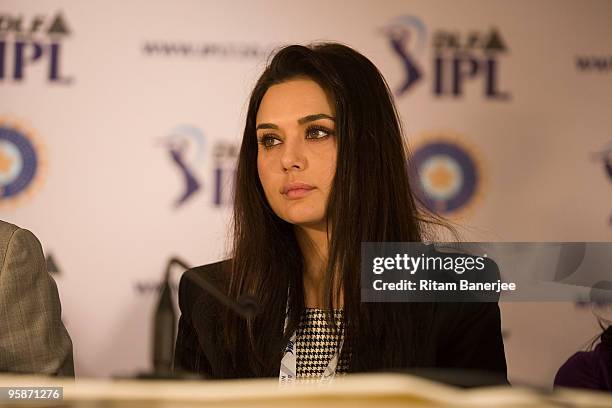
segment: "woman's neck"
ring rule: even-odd
[[[324,290],[324,283],[328,257],[328,235],[326,230],[300,226],[295,228],[296,237],[304,259],[303,283],[304,291],[304,300],[306,308],[324,308],[326,294]]]

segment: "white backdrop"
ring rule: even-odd
[[[396,99],[409,140],[415,149],[433,140],[448,140],[461,146],[479,166],[474,180],[452,179],[459,183],[472,183],[474,190],[450,216],[462,225],[465,239],[497,241],[609,241],[612,236],[612,185],[604,170],[605,153],[612,148],[612,24],[612,2],[600,1],[375,1],[311,1],[307,4],[281,1],[109,1],[101,2],[0,0],[0,124],[32,142],[40,165],[25,189],[0,198],[0,218],[34,231],[59,270],[55,277],[61,293],[65,321],[74,342],[77,376],[105,376],[131,373],[148,367],[150,325],[156,285],[170,256],[177,255],[195,266],[224,258],[235,150],[240,140],[248,95],[271,49],[283,44],[328,40],[344,42],[365,54],[376,64],[396,92],[406,79],[406,67],[391,45],[391,32],[405,40],[404,47],[422,77]],[[506,348],[511,380],[550,385],[557,367],[598,332],[593,316],[569,303],[502,304]],[[457,67],[464,79],[461,95],[435,95],[435,58],[439,51],[444,57],[445,90],[451,91],[452,58],[463,58]],[[15,168],[15,150],[0,138],[0,183],[4,188],[27,163]],[[170,154],[181,155],[196,187],[182,204],[176,205],[186,188],[186,177]],[[481,49],[495,31],[507,49],[503,52]],[[495,75],[495,91],[510,97],[492,97],[485,94],[487,75]],[[478,73],[470,78],[468,57],[476,61]],[[435,49],[437,42],[460,47]],[[496,67],[486,72],[487,59]]]

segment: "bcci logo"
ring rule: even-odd
[[[508,51],[500,33],[493,28],[486,32],[470,31],[464,34],[453,31],[437,30],[432,33],[432,54],[430,74],[434,96],[448,96],[459,97],[465,93],[465,87],[468,82],[481,81],[483,94],[486,98],[502,100],[509,99],[510,95],[499,89],[499,71],[501,55]],[[426,27],[420,19],[412,16],[402,16],[393,20],[382,30],[389,42],[391,49],[401,62],[404,69],[404,78],[395,91],[396,96],[402,96],[427,76],[422,67],[428,35]]]
[[[203,164],[210,163],[206,158],[205,134],[198,128],[190,125],[181,125],[171,130],[163,140],[163,144],[173,165],[178,170],[183,187],[174,201],[174,207],[179,208],[203,191],[207,185],[212,186],[208,190],[212,192],[212,204],[218,207],[230,204],[233,190],[233,179],[235,172],[235,160],[237,156],[237,149],[232,143],[218,142],[213,146],[212,153],[213,159],[212,180],[205,181],[205,174],[202,170]]]
[[[23,127],[7,121],[0,119],[0,207],[25,197],[40,177],[41,169],[43,164],[41,158],[41,149],[36,146],[33,136],[33,132]]]
[[[464,143],[459,135],[444,132],[425,135],[423,142],[414,149],[412,156],[412,178],[413,186],[419,199],[432,211],[442,214],[455,214],[467,208],[480,193],[482,184],[482,171],[474,151]]]

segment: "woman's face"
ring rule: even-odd
[[[267,199],[271,207],[280,218],[292,224],[324,230],[326,226],[325,216],[326,206],[336,167],[335,113],[332,103],[326,93],[316,82],[305,78],[291,80],[271,86],[264,95],[256,118],[256,129],[258,144],[258,156],[257,160],[258,174]]]

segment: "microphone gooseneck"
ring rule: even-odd
[[[154,372],[151,378],[171,378],[173,369],[174,347],[176,339],[177,316],[175,312],[170,280],[170,274],[174,266],[187,270],[192,269],[187,263],[173,256],[168,262],[165,270],[164,277],[160,287],[159,296],[153,320],[153,338],[152,357]],[[189,275],[191,281],[222,304],[247,319],[251,318],[259,313],[259,306],[255,298],[245,295],[236,300],[232,299],[201,275],[194,273]]]

